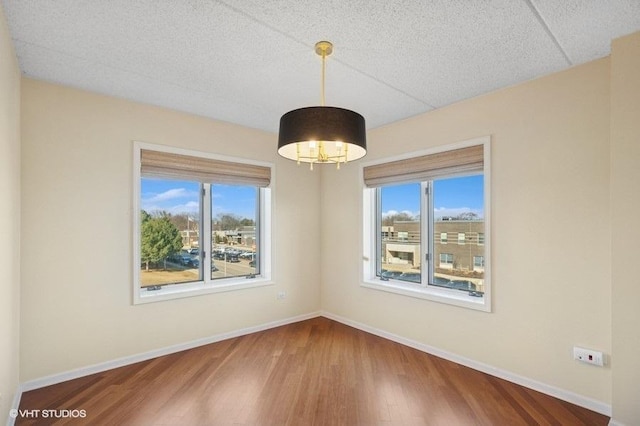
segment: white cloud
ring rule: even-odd
[[[160,211],[164,211],[173,215],[178,214],[186,213],[191,215],[195,215],[199,214],[199,203],[196,201],[191,201],[182,204],[172,205],[164,205],[144,203],[144,201],[142,205],[142,209],[150,213]]]
[[[483,209],[474,209],[466,207],[450,208],[444,207],[434,208],[434,214],[436,219],[444,217],[454,217],[458,216],[463,213],[467,213],[469,212],[477,214],[479,218],[483,218],[484,214]]]
[[[149,197],[143,199],[143,203],[157,203],[161,202],[175,199],[192,197],[197,194],[184,188],[174,188],[161,193],[152,195]]]
[[[402,213],[406,214],[412,217],[417,218],[420,216],[419,212],[414,212],[407,210],[400,211],[394,210],[389,210],[386,212],[382,212],[382,217],[386,217],[396,215]]]
[[[164,211],[173,214],[179,214],[183,213],[192,214],[199,214],[199,195],[197,191],[190,190],[183,188],[172,188],[160,193],[148,193],[144,194],[141,200],[141,205],[142,209],[148,212]]]

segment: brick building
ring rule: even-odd
[[[434,235],[434,249],[433,258],[435,269],[439,272],[448,272],[452,275],[464,275],[474,272],[477,277],[481,278],[484,271],[484,220],[448,220],[444,219],[435,222]],[[422,261],[420,246],[420,221],[397,221],[391,226],[382,226],[382,265],[407,265],[412,268],[420,269]]]

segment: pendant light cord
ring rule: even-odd
[[[322,56],[322,65],[321,86],[321,106],[325,106],[325,78],[326,58],[326,51],[323,51]]]

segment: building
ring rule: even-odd
[[[382,260],[383,268],[387,265],[407,265],[413,268],[419,269],[421,264],[420,245],[420,221],[395,221],[392,226],[382,226],[382,243],[384,256]]]
[[[255,248],[256,242],[256,231],[255,226],[244,226],[238,229],[224,230],[219,230],[213,231],[213,242],[223,243],[226,242],[227,244],[244,246],[245,247],[251,247]]]
[[[434,265],[437,272],[456,276],[482,278],[484,270],[484,220],[437,220],[434,224]],[[382,260],[383,268],[393,269],[393,265],[407,265],[412,268],[421,269],[423,256],[420,255],[420,221],[397,221],[391,226],[382,226],[382,241],[384,256]]]
[[[435,238],[434,257],[435,267],[444,271],[450,271],[455,275],[464,276],[470,272],[477,272],[477,277],[481,278],[484,271],[484,246],[485,242],[484,221],[480,220],[442,220],[435,222]]]
[[[184,230],[180,231],[183,243],[183,247],[199,247],[199,232],[196,228],[196,230]]]

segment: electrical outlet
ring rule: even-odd
[[[590,364],[600,366],[604,366],[604,360],[603,353],[599,351],[596,351],[578,347],[573,347],[573,353],[574,359]]]

